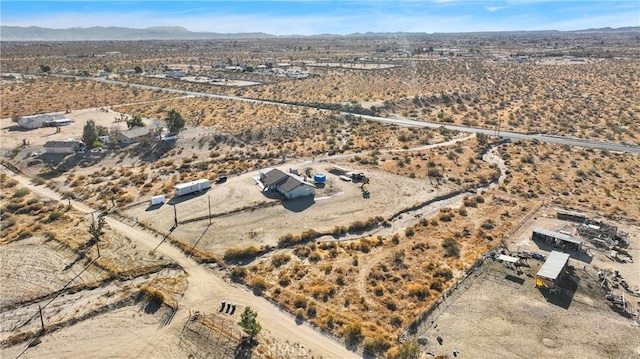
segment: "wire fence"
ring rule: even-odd
[[[399,341],[403,342],[408,336],[417,333],[418,329],[425,330],[429,329],[434,323],[435,319],[454,303],[465,291],[471,287],[476,279],[485,275],[486,270],[478,271],[487,259],[494,256],[498,252],[500,248],[496,248],[479,257],[474,264],[466,270],[465,275],[460,278],[454,285],[441,294],[441,296],[424,311],[413,319],[404,332],[399,337]]]

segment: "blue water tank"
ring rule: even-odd
[[[314,177],[314,182],[319,183],[325,183],[326,181],[326,175],[324,174],[315,174]]]

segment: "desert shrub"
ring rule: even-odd
[[[375,355],[375,344],[373,339],[369,337],[365,337],[363,341],[362,348],[364,356],[365,357],[374,357]]]
[[[442,282],[440,281],[442,280],[435,280],[431,283],[430,288],[441,293],[444,287]]]
[[[293,304],[295,308],[306,308],[307,306],[307,300],[305,296],[301,295],[296,295],[294,299]]]
[[[250,247],[232,249],[228,249],[225,253],[223,258],[227,261],[233,260],[237,260],[250,259],[255,257],[260,251],[257,247],[253,246],[248,246]]]
[[[5,188],[10,188],[14,187],[19,183],[18,181],[8,177],[7,175],[3,174],[2,175],[0,179],[0,187]]]
[[[260,277],[257,277],[252,280],[250,285],[252,289],[253,289],[255,293],[260,294],[265,291],[267,287],[267,283],[264,279]]]
[[[411,227],[410,227],[405,230],[405,236],[407,237],[411,237],[415,234],[415,230]]]
[[[304,242],[311,240],[312,240],[321,236],[321,233],[314,231],[316,230],[310,229],[305,231],[300,234],[300,240]]]
[[[397,315],[392,315],[390,321],[391,325],[397,328],[402,327],[403,323],[403,320],[401,316]]]
[[[391,347],[391,343],[387,339],[382,336],[377,336],[374,338],[366,338],[363,342],[363,353],[373,356],[377,354],[383,354]]]
[[[458,258],[460,253],[460,249],[458,244],[456,240],[452,238],[447,238],[442,241],[442,246],[445,250],[445,257],[451,257]]]
[[[312,318],[316,317],[317,313],[317,308],[316,303],[312,301],[313,302],[309,302],[307,306],[307,310],[306,314],[308,318]]]
[[[15,189],[13,196],[15,198],[20,198],[24,197],[30,193],[30,190],[26,188],[22,187]]]
[[[305,313],[304,309],[300,308],[298,308],[295,313],[296,319],[301,321],[305,319]]]
[[[64,214],[62,212],[55,210],[51,212],[50,213],[48,217],[48,222],[52,222],[63,217]]]
[[[348,346],[357,346],[362,339],[362,329],[360,323],[350,323],[344,326],[343,335]]]
[[[289,254],[283,254],[277,254],[273,256],[271,260],[273,265],[276,267],[279,267],[285,264],[290,261],[291,257]]]
[[[232,268],[231,273],[232,279],[236,281],[241,281],[246,277],[247,273],[247,269],[243,266],[236,266]]]
[[[361,238],[358,244],[358,249],[364,253],[369,253],[372,245],[370,240],[369,240],[366,238]]]
[[[299,245],[295,247],[293,253],[301,259],[307,258],[311,252],[311,249],[305,246]]]
[[[492,220],[488,219],[481,225],[482,228],[488,230],[493,229],[495,226]]]
[[[378,285],[379,286],[374,287],[373,291],[376,296],[382,296],[384,293],[384,288],[382,286]]]
[[[292,245],[309,241],[318,238],[323,234],[311,229],[308,230],[303,232],[300,235],[286,234],[279,238],[278,242],[278,246],[281,248],[288,247]]]
[[[343,226],[336,226],[332,229],[331,234],[332,236],[339,237],[345,235],[347,232],[347,227]]]
[[[383,302],[383,303],[388,310],[393,311],[397,310],[397,305],[394,300],[390,298],[386,298]]]
[[[334,267],[330,264],[323,264],[320,268],[321,271],[324,272],[325,275],[329,275],[331,272],[333,268]]]
[[[145,287],[140,290],[139,295],[146,298],[151,303],[153,303],[159,306],[165,303],[165,295],[159,290],[155,288]]]
[[[366,229],[366,225],[365,222],[361,221],[356,221],[352,223],[351,223],[348,228],[348,232],[351,233],[363,231]]]
[[[372,228],[378,225],[379,224],[384,222],[384,218],[383,218],[379,216],[370,218],[366,221],[356,221],[350,224],[347,230],[350,233],[356,233],[364,231]]]
[[[400,265],[402,264],[404,260],[405,254],[404,250],[398,250],[393,253],[393,263],[396,265]]]
[[[319,261],[323,258],[322,257],[319,251],[312,251],[309,255],[309,257],[308,258],[310,262],[314,262],[314,263]]]
[[[441,213],[438,217],[439,220],[443,222],[448,222],[452,221],[453,216],[454,216],[452,212],[443,212],[445,213]]]
[[[408,287],[408,292],[410,296],[413,296],[421,300],[423,300],[429,296],[429,289],[421,284],[410,284]]]
[[[287,274],[283,274],[285,275],[280,276],[278,283],[283,287],[284,287],[288,286],[291,282],[291,278]]]
[[[479,195],[475,197],[475,201],[478,203],[483,203],[485,202],[484,198],[480,195]]]
[[[465,216],[465,218],[468,214],[467,210],[463,207],[462,207],[458,209],[458,214],[462,216]]]
[[[437,278],[442,278],[446,281],[450,280],[453,278],[453,274],[451,269],[442,267],[442,268],[437,269],[434,274],[434,277]]]
[[[278,239],[278,243],[279,247],[285,247],[291,244],[292,243],[294,243],[294,235],[290,233],[288,233],[282,236]]]
[[[523,156],[523,158],[521,160],[522,163],[532,164],[536,161],[534,161],[534,156],[530,154]]]

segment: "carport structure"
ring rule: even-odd
[[[559,246],[564,249],[576,251],[580,251],[583,243],[582,239],[566,234],[545,229],[539,228],[535,228],[532,233],[532,240],[540,240],[544,242],[555,246]]]
[[[548,288],[551,289],[556,288],[559,281],[563,276],[570,256],[569,254],[556,251],[552,251],[547,259],[536,275],[536,287]]]

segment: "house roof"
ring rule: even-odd
[[[567,263],[569,259],[570,255],[569,254],[556,251],[552,251],[547,259],[543,265],[538,272],[537,275],[538,276],[555,280],[561,272],[564,267]]]
[[[277,186],[286,192],[289,192],[302,185],[303,185],[303,182],[293,177],[288,175],[286,179],[286,180],[281,183],[277,184],[279,185]]]
[[[44,144],[44,147],[55,148],[63,148],[68,147],[72,148],[78,146],[79,143],[75,141],[49,141]]]
[[[140,137],[149,135],[151,130],[147,127],[141,127],[135,126],[137,127],[132,127],[132,128],[125,131],[120,132],[121,135],[127,138],[132,139]]]
[[[306,183],[295,177],[280,170],[276,169],[272,169],[266,173],[262,181],[265,186],[275,186],[284,191],[289,192],[300,186],[305,186],[303,185],[311,186],[310,184]]]
[[[288,177],[288,175],[280,170],[276,169],[271,169],[271,170],[265,173],[265,176],[262,182],[263,182],[265,186],[270,186],[274,185]]]

